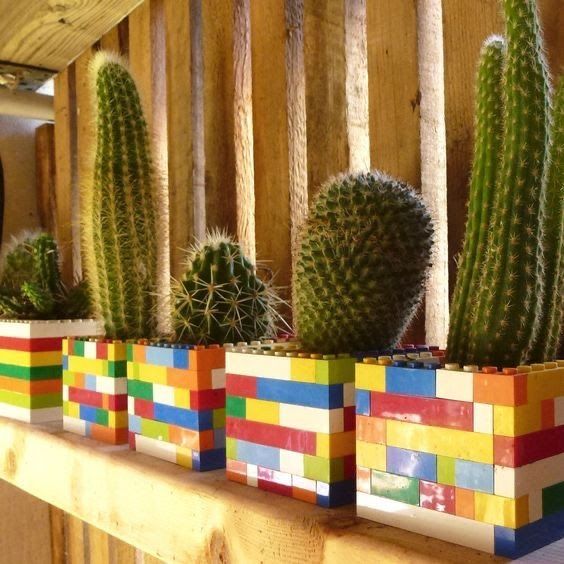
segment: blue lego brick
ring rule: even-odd
[[[517,529],[512,529],[499,526],[494,526],[494,550],[496,555],[502,556],[513,559],[519,558],[529,553],[539,549],[560,539],[564,538],[564,511],[560,511]]]
[[[129,431],[138,434],[142,434],[141,427],[141,417],[138,416],[130,413],[129,415],[128,413],[128,421]]]
[[[432,369],[416,368],[408,368],[389,366],[386,369],[386,393],[392,393],[406,395],[428,397],[436,397],[436,371]]]
[[[356,398],[356,414],[361,415],[370,416],[370,391],[357,389],[355,394]]]
[[[67,355],[63,355],[62,360],[62,369],[64,370],[68,370],[68,357]]]
[[[259,466],[274,470],[280,470],[280,449],[272,447],[257,444],[241,440],[237,440],[237,460]]]
[[[494,470],[493,465],[480,463],[458,459],[455,460],[455,483],[457,487],[473,490],[481,491],[487,493],[494,493]]]
[[[226,448],[219,448],[203,451],[192,451],[192,469],[198,471],[207,471],[225,468],[226,464]]]
[[[97,418],[98,408],[88,405],[80,404],[79,409],[79,415],[81,420],[93,423],[97,423]]]
[[[344,398],[343,395],[343,384],[326,385],[264,378],[257,378],[257,389],[256,398],[271,401],[318,408],[331,409],[343,407]]]
[[[437,482],[437,459],[436,455],[422,452],[409,450],[388,446],[386,454],[386,469],[389,473],[421,479],[433,482]]]
[[[146,346],[146,363],[151,364],[157,366],[174,367],[174,349],[168,347],[150,346]]]
[[[183,369],[189,369],[189,350],[186,348],[173,348],[173,362],[174,368]]]
[[[207,430],[213,428],[213,410],[207,410],[197,411],[184,409],[157,403],[154,403],[154,419],[157,421],[171,424],[194,430]]]
[[[84,386],[86,390],[92,391],[96,391],[96,375],[86,374],[84,378]]]
[[[214,429],[214,447],[217,448],[224,448],[226,443],[226,432],[225,428],[221,428],[217,429]]]
[[[329,490],[329,495],[324,495],[317,492],[317,505],[328,508],[350,504],[355,502],[356,494],[356,483],[354,479],[353,479],[328,484]]]

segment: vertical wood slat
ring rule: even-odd
[[[51,540],[51,560],[52,564],[65,564],[66,559],[65,554],[65,516],[64,511],[54,506],[49,505],[49,520]]]
[[[69,514],[65,514],[65,532],[66,552],[67,564],[85,564],[86,560],[85,542],[87,539],[87,532],[85,524],[77,518]]]
[[[41,228],[51,233],[56,233],[57,208],[56,193],[56,173],[55,150],[55,130],[53,124],[43,124],[36,129],[35,138],[36,162],[36,181],[37,205]]]
[[[109,539],[109,535],[103,531],[93,526],[87,525],[88,537],[88,550],[87,554],[88,564],[110,564]]]
[[[448,330],[449,295],[448,288],[448,230],[447,207],[446,150],[446,130],[444,112],[445,103],[444,94],[444,65],[442,7],[441,0],[418,0],[418,54],[421,97],[421,165],[422,193],[434,220],[435,233],[434,238],[433,264],[430,270],[425,301],[426,336],[428,342],[445,347]]]

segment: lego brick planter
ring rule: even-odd
[[[218,345],[200,346],[137,343],[128,345],[128,383],[129,439],[131,447],[135,450],[167,460],[198,471],[212,470],[225,467],[225,349]]]
[[[32,423],[43,423],[62,419],[62,342],[64,337],[71,335],[79,336],[97,334],[100,328],[94,320],[19,321],[0,321],[0,416],[8,417]]]
[[[499,372],[494,368],[460,370],[428,369],[387,366],[366,362],[356,366],[357,460],[357,494],[358,514],[369,519],[510,558],[517,558],[564,536],[564,362],[524,366]]]
[[[127,354],[126,343],[101,339],[78,339],[70,338],[63,341],[63,395],[64,429],[88,437],[111,444],[126,444],[128,440],[127,397]]]
[[[354,397],[354,359],[350,357],[324,357],[293,352],[258,349],[254,351],[228,352],[226,361],[227,419],[227,477],[232,480],[327,507],[354,502],[355,442]]]

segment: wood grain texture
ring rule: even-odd
[[[286,30],[284,3],[274,0],[266,0],[262,2],[252,2],[251,9],[253,84],[254,176],[256,203],[256,238],[257,258],[276,273],[275,284],[285,286],[290,284],[290,213],[288,131],[288,111],[286,103],[286,74],[285,70]]]
[[[41,228],[52,233],[56,232],[57,209],[56,196],[56,175],[55,152],[55,129],[53,124],[45,124],[40,126],[36,130],[35,138],[36,160],[36,183],[37,205]]]
[[[40,67],[55,70],[62,70],[77,57],[80,53],[121,20],[143,0],[59,0],[55,2],[47,2],[40,0],[0,0],[0,38],[0,60]]]
[[[84,564],[87,562],[86,551],[88,536],[88,528],[81,520],[71,514],[65,513],[65,534],[66,552],[67,564]]]
[[[94,526],[88,526],[88,531],[87,558],[89,564],[110,564],[109,539],[109,535],[105,532]]]
[[[308,185],[310,195],[316,192],[320,185],[330,177],[347,169],[349,165],[349,156],[346,114],[346,96],[345,89],[346,79],[345,56],[345,25],[344,2],[340,0],[305,0],[304,38],[305,42],[306,92],[308,154]]]
[[[225,228],[232,234],[237,233],[236,214],[234,128],[233,25],[233,0],[203,0],[202,5],[202,34],[204,129],[206,225],[208,229],[216,227]]]
[[[65,515],[62,510],[54,506],[50,505],[49,508],[49,522],[51,545],[51,558],[52,564],[65,564],[66,559],[65,552]]]

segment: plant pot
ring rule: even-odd
[[[98,323],[92,320],[4,321],[0,322],[0,416],[33,423],[43,423],[62,420],[62,346],[63,338],[69,335],[79,336],[97,334],[100,330]]]
[[[564,362],[509,369],[499,374],[496,369],[484,368],[482,372],[438,369],[421,370],[368,364],[356,365],[357,437],[357,493],[358,515],[369,519],[510,558],[517,558],[564,536]]]
[[[227,477],[231,480],[327,507],[354,502],[355,444],[354,392],[354,359],[348,356],[336,358],[317,355],[305,355],[277,346],[252,350],[240,348],[226,354],[226,414]]]
[[[102,339],[80,339],[68,338],[63,343],[63,389],[64,429],[68,431],[110,444],[126,444],[128,440],[127,403],[127,354],[126,343]]]
[[[131,448],[143,453],[167,460],[197,471],[206,471],[225,467],[225,349],[218,345],[198,346],[138,343],[128,345],[129,440]]]

